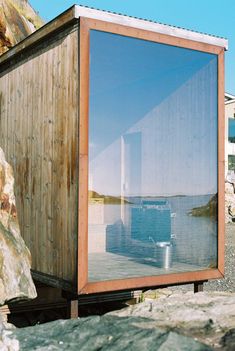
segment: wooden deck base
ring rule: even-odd
[[[29,301],[25,302],[11,303],[7,306],[7,305],[0,307],[0,313],[6,317],[6,319],[10,315],[44,312],[48,314],[48,310],[63,310],[65,318],[78,318],[78,312],[80,307],[84,309],[87,305],[91,305],[108,304],[114,302],[125,302],[138,303],[141,295],[141,291],[114,292],[112,293],[88,295],[76,296],[69,293],[60,289],[48,286],[44,284],[36,282],[35,283],[38,295],[36,299]]]
[[[134,304],[140,302],[142,291],[132,291],[116,292],[103,294],[99,294],[76,296],[56,288],[50,287],[41,283],[36,283],[36,285],[38,296],[35,300],[19,303],[13,303],[0,307],[0,313],[6,321],[10,314],[30,313],[37,312],[44,312],[51,310],[63,309],[67,315],[67,319],[76,319],[79,315],[79,309],[81,306],[119,302],[127,302],[130,304]],[[203,291],[203,282],[194,282],[194,293]]]

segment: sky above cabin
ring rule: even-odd
[[[76,0],[58,0],[54,1],[38,0],[30,0],[30,3],[45,21],[49,21],[76,3],[82,5],[142,18],[189,29],[226,38],[229,40],[229,50],[226,54],[225,65],[225,88],[227,93],[235,94],[235,4],[235,0],[190,0],[137,0],[89,0],[76,2]]]

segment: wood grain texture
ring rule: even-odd
[[[33,50],[28,52],[6,69],[0,72],[0,95],[1,99],[0,116],[0,134],[1,146],[6,153],[6,157],[13,167],[15,175],[15,189],[19,219],[22,235],[32,254],[32,268],[37,271],[69,281],[76,285],[77,275],[77,235],[78,151],[78,23],[57,34]]]
[[[69,23],[73,21],[75,21],[75,6],[73,6],[67,10],[54,19],[54,20],[49,22],[43,26],[31,35],[30,35],[2,55],[1,54],[0,60],[0,64],[7,61],[8,60],[32,46],[45,39],[46,36],[49,35],[65,26]]]
[[[80,100],[79,107],[80,105],[79,122],[79,186],[78,215],[79,219],[78,236],[78,292],[87,284],[88,278],[88,136],[89,102],[89,30],[85,22],[82,18],[80,21],[80,62],[79,66],[80,70]]]

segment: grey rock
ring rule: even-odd
[[[106,315],[104,317],[96,316],[75,320],[61,320],[38,326],[20,329],[13,331],[10,337],[15,340],[19,341],[20,350],[29,351],[33,350],[48,351],[52,350],[89,351],[96,351],[100,350],[105,351],[141,351],[146,350],[150,351],[154,350],[169,351],[208,351],[212,348],[192,339],[167,329],[158,328],[155,321],[139,317],[121,317]]]
[[[180,291],[169,294],[167,294],[165,289],[162,294],[160,289],[156,299],[147,299],[143,303],[129,307],[119,311],[112,312],[109,314],[121,317],[131,316],[146,317],[156,320],[156,327],[166,328],[197,339],[213,347],[220,347],[220,341],[224,334],[235,326],[235,293],[217,292],[203,292],[195,294],[192,292],[185,293]]]
[[[0,149],[0,305],[7,303],[9,301],[28,298],[36,298],[36,290],[30,273],[31,259],[31,255],[20,234],[20,230],[17,216],[14,192],[14,180],[12,168],[6,161],[5,156],[1,148]]]
[[[16,328],[12,325],[7,323],[4,317],[0,314],[0,350],[3,351],[19,351],[19,342],[13,337],[12,336],[12,330],[14,330]]]
[[[225,190],[226,194],[230,194],[233,195],[234,193],[234,188],[232,183],[227,181],[225,183]]]
[[[230,330],[222,337],[221,341],[221,345],[222,345],[224,350],[226,351],[230,351],[235,350],[235,328],[234,328]]]

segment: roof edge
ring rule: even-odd
[[[214,36],[194,31],[160,23],[128,16],[91,8],[78,5],[75,5],[75,17],[78,18],[83,17],[105,21],[136,28],[173,36],[204,43],[221,47],[228,51],[228,41],[227,39]]]
[[[234,104],[235,103],[235,99],[233,100],[225,101],[224,103],[225,105]]]
[[[227,50],[228,48],[228,40],[226,39],[196,32],[168,25],[146,20],[113,13],[101,10],[94,9],[78,5],[74,5],[30,35],[0,56],[0,65],[12,58],[17,54],[40,41],[48,35],[58,30],[67,24],[82,17],[100,20],[145,30],[177,37],[218,46]]]
[[[225,92],[225,97],[229,100],[234,100],[235,99],[235,95]]]

